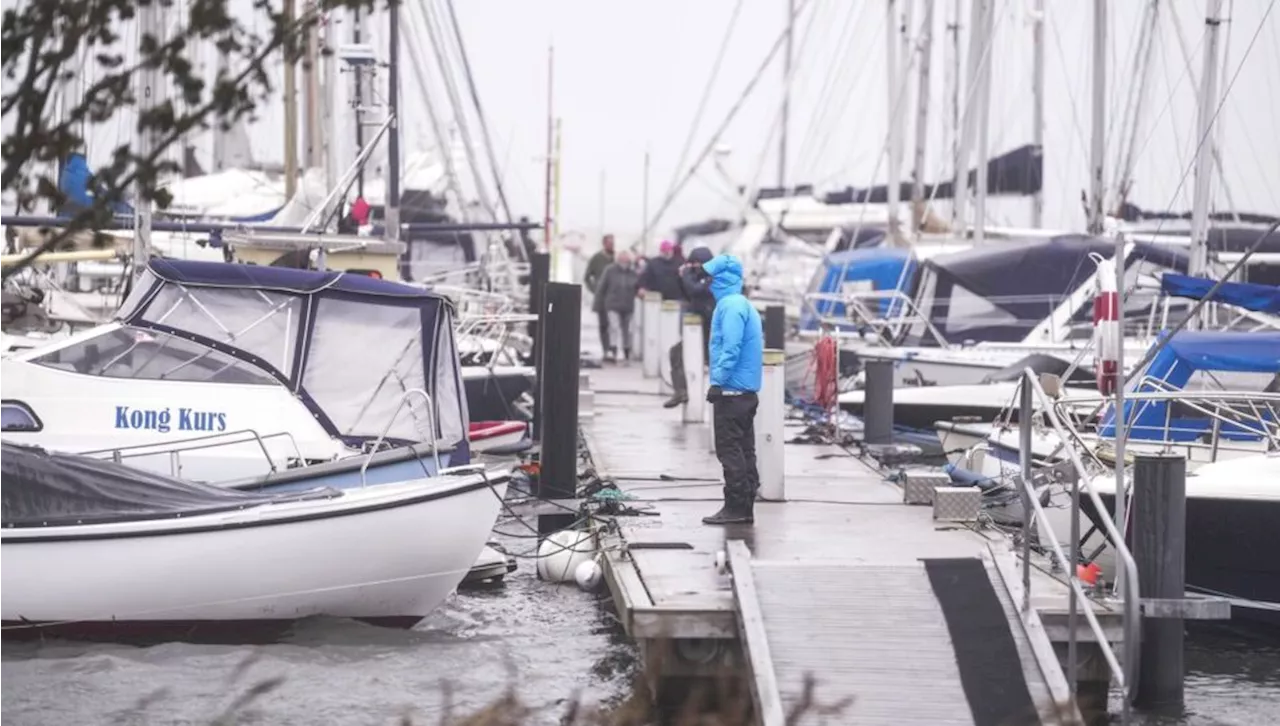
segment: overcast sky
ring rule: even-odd
[[[644,156],[650,152],[648,211],[656,212],[676,176],[705,148],[785,27],[788,0],[455,0],[464,39],[515,213],[542,218],[547,102],[547,48],[555,45],[554,114],[562,120],[561,230],[596,236],[602,226],[626,237],[639,233],[645,208]],[[883,183],[888,175],[884,156],[889,104],[886,58],[886,0],[794,0],[803,9],[796,24],[787,180],[826,187]],[[1280,9],[1277,0],[1224,0],[1218,93],[1227,95],[1217,118],[1227,187],[1237,209],[1280,214]],[[1201,74],[1206,0],[1165,0],[1137,145],[1133,202],[1150,209],[1191,208],[1191,166],[1196,143],[1196,81]],[[1083,228],[1080,192],[1087,186],[1091,104],[1092,4],[1086,0],[1046,0],[1046,225],[1067,229]],[[719,140],[729,151],[721,171],[707,161],[671,204],[660,228],[733,213],[732,184],[776,184],[779,107],[784,83],[779,54]],[[997,0],[988,145],[992,156],[1032,141],[1032,0]],[[407,152],[434,145],[424,99],[451,115],[421,22],[402,22],[402,127]],[[1107,175],[1111,182],[1122,145],[1117,137],[1122,114],[1136,83],[1132,61],[1145,0],[1108,2]],[[950,174],[952,51],[943,27],[959,13],[963,42],[969,27],[969,0],[937,0],[926,178]],[[257,158],[281,160],[283,115],[278,102],[264,109],[250,136]],[[908,131],[904,175],[910,171],[916,81],[913,69],[904,114]],[[697,108],[726,36],[725,55],[696,132],[691,134]],[[93,146],[105,153],[129,133],[118,124]],[[417,0],[446,23],[446,0]],[[1214,181],[1213,206],[1227,207],[1226,190]],[[923,20],[923,2],[914,2],[913,36]],[[375,36],[386,37],[386,20],[371,19]],[[992,219],[995,224],[1026,224],[1030,213],[1019,219]],[[686,142],[691,145],[683,169],[676,169]],[[1189,60],[1184,57],[1176,28],[1181,27]],[[898,16],[912,3],[897,0]]]

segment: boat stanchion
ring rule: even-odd
[[[582,289],[580,284],[551,282],[546,285],[545,299],[541,309],[544,369],[549,373],[541,379],[542,390],[540,467],[536,495],[541,499],[574,500],[578,479],[578,428],[581,342],[580,338]],[[545,534],[563,529],[577,519],[574,513],[539,514],[539,533]]]
[[[659,346],[659,330],[662,299],[661,294],[653,291],[646,291],[642,303],[642,350],[641,348],[643,374],[645,378],[654,378],[659,377],[661,353]]]
[[[864,407],[864,443],[870,445],[887,445],[892,443],[894,419],[893,392],[894,384],[894,363],[883,359],[865,363]]]
[[[706,382],[705,369],[706,352],[702,332],[702,316],[692,313],[688,313],[683,316],[681,330],[683,367],[689,399],[683,404],[682,421],[686,423],[702,423],[707,417],[708,404],[705,399]]]
[[[760,480],[759,498],[766,501],[785,501],[785,476],[784,421],[786,409],[785,400],[785,352],[780,349],[765,349],[763,356],[763,374],[758,406],[754,423],[757,467]]]
[[[670,379],[675,373],[671,370],[670,355],[671,350],[681,339],[682,332],[681,319],[681,306],[679,302],[669,300],[660,302],[658,345],[660,353],[658,357],[660,369],[665,368],[665,372],[659,376],[659,391],[664,395],[669,395],[673,393],[673,387]],[[666,361],[665,367],[661,364]]]
[[[537,315],[537,320],[529,323],[528,331],[532,339],[531,362],[535,370],[535,379],[532,394],[533,401],[531,427],[531,440],[541,441],[541,385],[543,369],[541,335],[543,327],[545,290],[549,280],[550,266],[550,253],[539,252],[533,254],[530,260],[530,292],[529,309],[533,315]]]
[[[785,337],[786,329],[785,306],[776,304],[772,304],[765,307],[762,323],[763,327],[764,347],[768,349],[785,350]]]

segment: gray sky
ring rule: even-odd
[[[637,234],[642,224],[645,150],[651,153],[649,209],[655,211],[668,189],[731,17],[741,8],[686,164],[704,148],[785,26],[787,0],[454,0],[515,213],[541,218],[546,134],[547,47],[555,46],[555,114],[562,119],[561,230],[598,235],[603,207],[604,226],[626,237]],[[888,175],[883,153],[889,103],[885,53],[886,0],[809,0],[796,26],[788,179],[826,187],[883,183]],[[1280,213],[1280,0],[1225,0],[1219,94],[1229,91],[1218,118],[1226,180],[1237,209]],[[1160,31],[1140,134],[1132,202],[1153,209],[1190,209],[1196,116],[1193,79],[1200,77],[1205,0],[1163,0]],[[1090,128],[1092,3],[1082,0],[1046,0],[1046,225],[1078,230],[1085,223],[1078,195],[1087,186]],[[990,154],[995,155],[1032,141],[1031,0],[998,0],[990,117]],[[777,120],[782,87],[781,63],[773,63],[720,141],[732,150],[724,165],[736,183],[777,183]],[[1120,118],[1134,83],[1132,62],[1144,1],[1109,2],[1107,179],[1114,173]],[[969,0],[937,0],[926,179],[950,174],[950,51],[943,27],[961,5],[961,25],[969,26]],[[677,224],[735,213],[726,181],[708,162],[671,206],[658,232]],[[433,143],[411,50],[430,59],[428,40],[403,24],[404,139],[408,150]],[[283,114],[278,102],[264,109],[250,136],[258,159],[281,159]],[[913,76],[907,101],[906,175],[910,170],[916,83]],[[129,133],[117,123],[92,145],[104,154]],[[448,110],[437,71],[430,68],[426,96]],[[990,220],[996,224],[1027,224],[1029,208],[1022,213]],[[1223,187],[1214,181],[1213,206],[1226,207]],[[444,0],[419,0],[444,19]],[[1186,40],[1191,72],[1178,44],[1178,24]],[[924,6],[917,0],[913,26],[919,28]],[[372,21],[384,37],[385,20]]]

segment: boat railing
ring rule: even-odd
[[[1246,437],[1261,443],[1267,451],[1280,450],[1280,393],[1215,390],[1186,391],[1158,379],[1144,377],[1134,391],[1126,391],[1126,402],[1133,402],[1126,413],[1126,428],[1129,438],[1140,445],[1170,451],[1176,448],[1189,451],[1208,450],[1210,462],[1216,461],[1222,452],[1257,453],[1256,446],[1238,445],[1232,438]],[[1101,440],[1102,417],[1110,401],[1104,396],[1065,396],[1054,403],[1055,410],[1065,420],[1078,419],[1080,428],[1089,428]],[[1160,425],[1137,424],[1141,411],[1148,405],[1174,402],[1186,412],[1203,418],[1208,426],[1191,426],[1174,417],[1174,405],[1165,405]],[[1073,439],[1089,450],[1083,438],[1077,434]]]
[[[1070,692],[1074,701],[1078,679],[1078,615],[1083,614],[1107,665],[1124,695],[1124,713],[1126,722],[1136,682],[1140,596],[1138,575],[1135,561],[1122,536],[1109,516],[1100,517],[1122,570],[1119,585],[1121,595],[1124,660],[1122,665],[1094,610],[1094,602],[1085,591],[1075,567],[1080,561],[1079,513],[1082,487],[1098,512],[1108,512],[1091,482],[1091,477],[1075,447],[1066,446],[1066,453],[1076,473],[1071,490],[1071,525],[1070,560],[1066,554],[1033,488],[1032,465],[1033,418],[1038,408],[1049,424],[1065,442],[1070,438],[1069,425],[1065,423],[1033,370],[1025,368],[1019,386],[1020,415],[1019,423],[1021,476],[1017,478],[1023,506],[1022,565],[1022,600],[1019,606],[1024,614],[1030,612],[1031,531],[1033,525],[1039,525],[1042,542],[1046,539],[1054,560],[1063,572],[1068,584],[1068,675]]]
[[[366,476],[367,470],[375,455],[382,449],[382,445],[388,433],[398,417],[401,411],[413,397],[420,397],[426,405],[432,450],[436,473],[442,472],[439,450],[435,437],[437,422],[432,398],[428,392],[420,388],[413,388],[405,391],[383,430],[370,448],[360,468],[361,487],[367,486]]]
[[[923,325],[939,347],[949,347],[949,343],[928,317],[920,312],[912,298],[899,290],[882,290],[839,293],[805,293],[804,306],[813,311],[820,324],[838,330],[843,326],[855,325],[870,328],[882,344],[890,345],[898,338],[902,331],[913,325]],[[836,315],[821,310],[818,303],[840,304],[844,306],[844,316]]]
[[[283,438],[288,440],[297,459],[302,460],[303,456],[296,440],[290,432],[285,431],[264,435],[253,429],[236,430],[153,443],[80,451],[79,455],[97,457],[108,454],[115,463],[121,463],[126,459],[150,456],[169,455],[171,475],[177,478],[181,473],[181,453],[252,443],[256,443],[268,464],[271,474],[278,470],[266,443],[270,440]]]

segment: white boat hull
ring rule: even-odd
[[[240,511],[165,520],[6,530],[3,534],[3,617],[7,637],[36,629],[22,623],[63,623],[66,629],[83,630],[246,623],[284,623],[314,615],[355,618],[388,625],[412,626],[441,604],[473,567],[489,536],[507,485],[486,483],[479,477],[448,478],[348,490],[339,498],[263,505]]]

